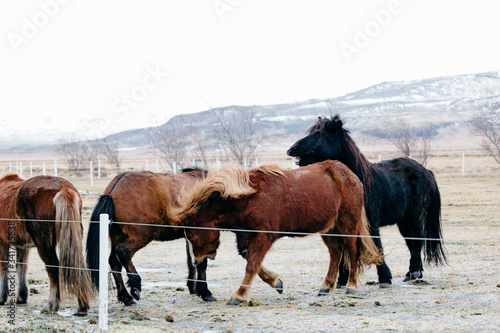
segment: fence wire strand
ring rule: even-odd
[[[148,224],[136,222],[125,222],[111,221],[110,219],[111,224],[156,227],[184,229],[209,230],[237,232],[246,232],[261,233],[278,234],[286,236],[306,236],[315,235],[333,237],[346,237],[369,238],[382,238],[382,236],[344,235],[342,234],[293,232],[283,231],[242,229],[228,228],[221,228],[201,227],[177,225],[157,224]],[[473,240],[467,239],[444,239],[436,238],[392,236],[383,236],[384,239],[398,239],[411,240],[434,241],[441,241],[444,243],[500,243],[500,240],[490,239]],[[78,223],[82,223],[85,221],[71,220],[57,221],[53,220],[25,219],[7,218],[0,218],[0,221],[31,222],[38,222],[53,223],[57,222]],[[92,269],[84,267],[73,267],[50,265],[31,263],[32,266],[39,266],[55,268],[70,269],[92,271],[99,271],[99,269]],[[117,273],[122,275],[123,271],[115,271],[109,270],[109,274]],[[203,280],[187,279],[188,281],[201,282],[207,282]],[[28,265],[28,263],[18,262],[16,260],[16,265]],[[125,272],[128,275],[139,275],[139,273]],[[88,221],[89,225],[92,223],[101,223],[98,221]],[[0,260],[0,263],[8,263],[11,261],[6,261]]]

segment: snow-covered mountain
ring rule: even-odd
[[[268,142],[273,142],[273,137],[288,137],[292,135],[302,136],[305,130],[313,124],[318,116],[330,116],[339,112],[347,121],[351,130],[370,133],[385,119],[404,119],[415,126],[432,124],[439,129],[454,127],[463,127],[470,119],[474,112],[491,103],[500,102],[500,70],[485,73],[438,77],[420,80],[410,81],[384,82],[340,97],[321,100],[317,99],[277,105],[230,106],[225,109],[253,109],[263,122],[261,130]],[[63,126],[52,119],[46,119],[40,116],[39,123],[41,128],[49,128],[50,137],[43,137],[35,130],[31,131],[29,137],[18,138],[15,133],[9,131],[9,116],[1,119],[2,129],[0,133],[0,148],[8,148],[23,146],[30,146],[56,141],[75,131],[76,127],[84,130],[96,127],[96,119],[76,124]],[[137,129],[111,135],[121,142],[123,146],[143,146],[149,144],[148,129]],[[200,130],[208,132],[213,124],[207,116],[210,110],[182,116],[189,118],[205,119],[200,123]],[[175,117],[169,121],[175,121]]]

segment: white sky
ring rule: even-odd
[[[447,75],[500,70],[500,48],[498,34],[500,30],[500,1],[404,0],[397,1],[269,0],[88,1],[66,0],[16,1],[0,1],[0,123],[3,131],[17,129],[27,135],[63,127],[76,132],[97,135],[162,122],[177,114],[196,112],[219,106],[286,103],[314,98],[335,97],[385,81],[408,80]],[[84,118],[96,119],[95,128],[82,128]],[[348,60],[341,48],[358,47]],[[360,36],[359,31],[368,31],[370,36]],[[149,73],[160,72],[156,80]],[[124,100],[131,96],[129,104]]]

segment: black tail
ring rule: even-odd
[[[437,266],[446,264],[447,260],[444,252],[444,248],[442,240],[441,221],[440,222],[441,214],[441,201],[439,189],[433,177],[434,192],[432,199],[427,211],[427,216],[425,226],[425,238],[440,239],[438,240],[425,240],[425,259],[428,264],[434,263]]]
[[[114,206],[112,198],[110,195],[101,195],[101,196],[92,214],[87,238],[86,251],[87,249],[87,261],[88,267],[92,270],[91,273],[92,280],[96,288],[99,288],[99,243],[99,226],[100,214],[108,214],[110,220],[114,220]]]

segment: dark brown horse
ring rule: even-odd
[[[244,237],[248,250],[245,256],[247,261],[246,272],[242,285],[232,297],[228,304],[235,305],[248,299],[249,288],[256,274],[273,287],[279,288],[279,280],[276,273],[262,271],[261,263],[274,241],[285,236],[303,236],[307,233],[323,233],[322,238],[330,253],[330,263],[328,272],[320,290],[320,294],[326,294],[332,289],[337,276],[341,256],[349,260],[350,268],[349,282],[346,291],[353,292],[357,287],[357,276],[365,265],[376,264],[381,261],[381,256],[369,235],[368,224],[364,211],[362,183],[342,162],[327,161],[292,171],[284,171],[273,165],[259,167],[248,172],[242,169],[232,169],[209,175],[207,179],[194,186],[182,200],[182,208],[176,215],[176,221],[187,226],[194,227],[186,229],[187,238],[196,263],[208,257],[214,259],[219,243],[219,230],[201,230],[195,227],[210,228],[225,228],[249,230]]]
[[[7,288],[8,268],[7,261],[10,244],[16,247],[18,280],[20,284],[17,299],[18,304],[26,303],[28,295],[27,273],[27,261],[30,248],[36,246],[38,252],[46,267],[50,282],[50,292],[47,304],[42,308],[41,312],[55,312],[59,310],[61,301],[61,292],[73,294],[78,300],[78,309],[76,315],[86,315],[93,296],[91,279],[84,260],[82,243],[83,235],[83,227],[81,221],[81,209],[82,203],[80,195],[74,186],[63,178],[47,176],[36,176],[25,181],[16,175],[11,174],[0,179],[0,254],[2,278],[0,280],[0,304],[4,304],[7,299],[8,287]]]
[[[177,197],[183,189],[188,188],[204,177],[205,172],[195,168],[183,170],[180,174],[161,174],[147,171],[125,172],[118,175],[111,181],[100,198],[92,214],[87,241],[87,260],[89,267],[93,269],[92,278],[96,287],[98,287],[99,249],[99,224],[94,221],[99,221],[99,215],[105,213],[112,221],[110,228],[109,235],[111,242],[111,250],[109,261],[117,288],[117,299],[127,305],[135,304],[134,298],[139,301],[141,289],[141,279],[132,262],[133,255],[152,241],[167,241],[179,239],[185,236],[183,230],[179,230],[169,227],[171,210],[178,205]],[[189,270],[188,287],[191,293],[196,293],[206,301],[211,301],[215,300],[206,283],[206,260],[195,268],[190,258],[188,258],[188,266]],[[121,273],[123,266],[127,272],[130,294],[125,287]],[[165,225],[159,227],[149,225]],[[122,224],[118,222],[131,223]]]
[[[439,189],[433,173],[411,158],[397,158],[373,164],[369,162],[359,150],[339,116],[337,115],[331,119],[319,117],[316,123],[309,130],[308,135],[296,142],[288,151],[288,155],[298,157],[298,165],[303,166],[326,160],[337,160],[343,163],[353,171],[364,184],[365,194],[365,205],[368,218],[370,222],[370,229],[377,247],[382,251],[382,244],[380,239],[379,228],[384,226],[397,224],[402,235],[407,238],[406,243],[411,255],[409,269],[403,281],[418,279],[423,277],[423,269],[421,253],[423,252],[428,263],[434,263],[438,266],[447,262],[443,247],[440,217],[441,202]],[[383,262],[377,268],[380,287],[389,287],[392,282],[392,275],[387,264]],[[342,268],[339,280],[339,285],[344,285],[347,281],[347,270]]]

